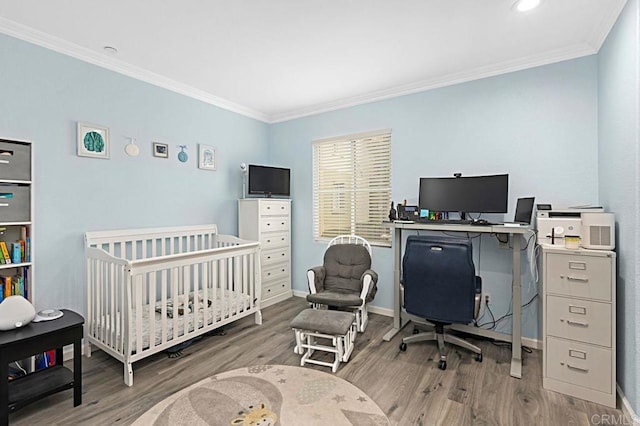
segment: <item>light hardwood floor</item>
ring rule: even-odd
[[[371,314],[367,331],[357,336],[354,352],[349,362],[341,365],[336,375],[354,384],[376,401],[394,425],[589,425],[602,414],[620,416],[622,412],[542,389],[541,352],[523,353],[523,379],[509,377],[510,349],[507,345],[498,346],[487,341],[472,340],[484,349],[483,363],[476,362],[470,352],[449,347],[448,368],[444,372],[437,368],[438,353],[434,342],[409,343],[406,353],[399,350],[401,338],[412,333],[413,328],[410,324],[389,343],[381,339],[391,326],[392,318]],[[158,354],[134,364],[134,386],[129,388],[123,382],[123,365],[100,351],[94,351],[90,358],[83,357],[83,405],[73,408],[71,390],[54,395],[10,415],[10,425],[94,425],[129,424],[158,402],[175,392],[208,376],[237,368],[261,364],[299,365],[299,357],[293,353],[294,336],[288,324],[296,314],[307,307],[303,298],[293,298],[263,310],[263,326],[254,325],[252,317],[243,319],[225,328],[226,336],[206,336],[184,350],[182,357],[171,359],[165,354]],[[330,368],[319,366],[304,367],[330,372]]]

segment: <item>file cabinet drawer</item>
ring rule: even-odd
[[[263,218],[260,220],[261,224],[261,228],[262,232],[283,231],[287,231],[289,228],[288,217],[269,217],[267,218]]]
[[[30,222],[30,186],[10,185],[0,185],[0,222]]]
[[[547,286],[546,291],[557,294],[611,301],[612,275],[611,259],[607,257],[550,253],[547,256],[547,267],[545,281]]]
[[[283,201],[271,200],[261,202],[259,208],[261,216],[270,215],[276,215],[289,216],[290,208],[290,201]]]
[[[288,246],[289,240],[288,233],[275,233],[273,234],[263,234],[260,241],[262,245],[262,250],[268,250],[273,248],[284,247]]]
[[[546,356],[547,377],[605,393],[610,393],[612,386],[612,350],[551,337],[547,337],[547,350]]]
[[[289,250],[288,246],[280,249],[265,251],[266,250],[261,251],[261,265],[264,269],[276,263],[289,262]]]
[[[31,148],[30,144],[26,144],[13,142],[0,141],[0,179],[7,180],[18,180],[31,181]]]
[[[611,336],[612,320],[611,303],[589,301],[553,296],[547,296],[547,334],[558,337],[604,346],[611,347]]]

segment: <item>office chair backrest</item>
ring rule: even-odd
[[[324,265],[326,272],[324,283],[325,290],[352,291],[358,292],[362,287],[361,277],[364,272],[371,268],[371,257],[366,247],[362,245],[352,244],[337,244],[327,248],[324,257]]]
[[[471,240],[431,236],[411,236],[407,239],[403,264],[403,276],[405,307],[408,313],[430,320],[446,323],[470,323],[474,316],[475,292],[476,279],[473,261]]]

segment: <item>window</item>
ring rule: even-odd
[[[313,142],[313,189],[314,211],[314,239],[329,239],[342,234],[355,234],[363,237],[373,244],[390,246],[390,230],[382,226],[382,222],[388,219],[391,199],[391,134],[390,130],[328,139]]]

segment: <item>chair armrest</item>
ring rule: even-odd
[[[364,304],[368,303],[373,300],[377,291],[377,287],[378,275],[374,270],[368,269],[362,274],[361,279],[363,284],[362,289],[360,296]]]
[[[313,294],[324,290],[324,280],[326,275],[326,271],[324,266],[315,266],[317,267],[310,268],[307,272],[308,285],[310,293]]]

